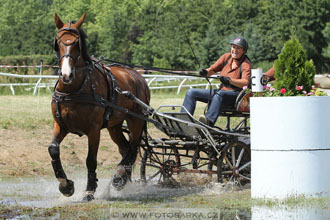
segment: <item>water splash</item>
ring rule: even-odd
[[[215,195],[230,191],[240,190],[242,188],[229,184],[216,184],[212,178],[207,175],[184,174],[176,177],[173,185],[164,185],[156,182],[142,183],[137,178],[127,184],[123,190],[117,191],[111,186],[111,178],[99,178],[97,190],[95,194],[95,199],[99,201],[109,202],[122,200],[137,201],[160,198],[164,199],[177,196],[183,196],[193,194],[204,194]],[[68,204],[79,203],[84,196],[87,179],[80,174],[72,175],[71,173],[70,177],[75,183],[75,194],[70,197],[66,197],[61,194],[58,189],[58,181],[54,178],[46,178],[42,177],[30,178],[21,178],[9,181],[0,181],[0,204],[17,205],[31,207],[50,208],[56,206],[60,206]]]

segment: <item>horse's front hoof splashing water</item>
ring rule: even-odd
[[[74,182],[70,180],[66,179],[59,179],[59,190],[64,196],[69,197],[73,195],[75,190],[74,187]]]
[[[62,166],[60,155],[60,144],[69,132],[80,136],[86,135],[88,139],[88,152],[86,163],[88,173],[86,191],[83,201],[90,201],[94,199],[98,179],[96,174],[97,162],[97,156],[100,140],[100,130],[106,127],[112,139],[116,144],[122,157],[118,170],[112,182],[116,189],[122,189],[131,178],[130,168],[135,162],[142,133],[146,126],[146,120],[139,103],[132,99],[133,96],[141,102],[149,106],[150,92],[147,84],[142,76],[130,67],[116,63],[106,66],[96,59],[89,55],[86,42],[86,34],[81,28],[85,18],[85,14],[76,22],[63,23],[55,12],[54,19],[58,31],[54,39],[53,47],[57,55],[59,68],[58,73],[59,77],[54,89],[51,106],[53,117],[53,138],[48,148],[52,161],[51,161],[55,175],[59,182],[59,191],[66,196],[72,196],[75,190],[73,181],[69,180]],[[123,124],[125,120],[129,132],[128,139],[123,133]]]

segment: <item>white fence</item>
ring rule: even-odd
[[[207,81],[203,80],[201,82],[199,77],[186,76],[182,75],[162,75],[146,74],[142,74],[146,80],[150,89],[152,90],[167,89],[176,89],[178,95],[182,88],[190,87],[188,88],[197,87],[202,87],[207,88],[211,85]],[[11,77],[15,78],[36,79],[36,83],[8,83],[0,84],[0,86],[7,86],[11,89],[12,95],[15,95],[15,91],[14,87],[25,86],[27,90],[33,90],[33,94],[34,96],[39,88],[45,88],[49,90],[54,87],[58,76],[52,75],[41,75],[41,68],[40,70],[40,75],[22,75],[18,74],[4,73],[0,72],[0,76]],[[160,85],[159,86],[160,82],[164,82],[167,81],[169,85],[164,86]],[[212,82],[212,86],[218,86],[219,82],[217,79],[214,84]],[[48,82],[42,82],[42,80],[47,81]],[[211,78],[210,81],[214,81]],[[174,81],[176,83],[170,83]]]

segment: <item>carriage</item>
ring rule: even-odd
[[[250,130],[249,125],[249,99],[253,94],[244,90],[238,96],[234,106],[224,106],[221,110],[221,117],[224,117],[226,122],[225,128],[211,127],[199,121],[190,114],[183,106],[177,105],[161,105],[156,110],[142,103],[135,97],[131,97],[139,103],[148,113],[149,117],[148,121],[163,133],[163,137],[153,137],[147,132],[144,133],[140,144],[140,153],[141,157],[140,168],[140,177],[142,181],[146,183],[151,182],[165,185],[172,184],[178,184],[175,176],[183,173],[206,174],[209,176],[216,175],[216,181],[220,183],[232,182],[241,186],[250,182],[251,176]]]
[[[54,19],[58,31],[55,37],[53,46],[57,56],[59,65],[59,79],[55,86],[51,105],[53,117],[53,136],[48,149],[55,176],[59,182],[59,191],[66,196],[72,196],[74,192],[74,182],[68,178],[63,168],[60,156],[60,144],[68,133],[88,136],[88,154],[86,159],[87,173],[86,196],[82,199],[89,201],[93,199],[97,186],[97,157],[100,140],[100,132],[104,127],[108,130],[112,139],[117,145],[122,158],[118,164],[116,173],[112,179],[112,185],[120,191],[131,178],[132,168],[140,151],[141,158],[141,179],[145,182],[156,181],[163,184],[176,182],[175,176],[181,173],[199,173],[217,177],[218,182],[234,181],[239,184],[244,185],[250,181],[251,164],[250,159],[249,100],[251,93],[246,94],[244,90],[238,96],[235,106],[223,106],[222,115],[228,121],[225,128],[210,127],[200,122],[187,112],[183,106],[168,105],[159,107],[155,109],[149,106],[150,98],[150,92],[145,79],[130,66],[118,63],[114,63],[107,65],[89,55],[86,43],[86,35],[81,28],[85,18],[85,14],[76,22],[63,23],[55,12]],[[151,123],[162,132],[163,137],[159,138],[152,137],[147,130],[147,123]],[[236,125],[232,126],[232,121],[237,121]]]

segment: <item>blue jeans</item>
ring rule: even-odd
[[[196,101],[200,101],[206,103],[209,101],[211,101],[207,112],[205,116],[209,120],[210,120],[214,125],[220,113],[221,107],[223,105],[234,105],[236,100],[236,98],[239,93],[238,91],[225,91],[217,89],[210,90],[204,89],[200,89],[192,88],[194,89],[189,89],[186,94],[183,105],[187,110],[189,113],[193,115],[195,110],[196,105]],[[184,112],[183,108],[180,112]]]

